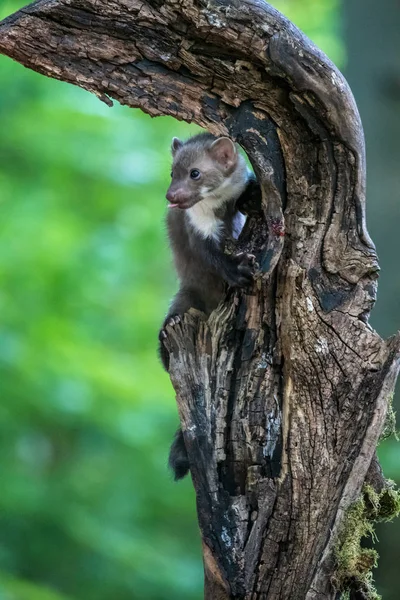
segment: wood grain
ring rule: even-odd
[[[40,0],[0,23],[0,51],[42,74],[81,86],[111,106],[113,99],[154,116],[166,114],[198,124],[217,134],[230,135],[245,148],[263,188],[263,206],[249,208],[250,218],[238,246],[255,254],[261,268],[252,290],[231,293],[207,322],[197,313],[188,313],[181,324],[169,330],[171,373],[191,465],[204,550],[206,600],[310,600],[338,598],[331,584],[333,546],[346,509],[359,495],[374,455],[399,367],[399,336],[384,342],[368,324],[369,313],[375,301],[378,271],[377,256],[365,226],[365,163],[363,131],[352,94],[337,68],[294,26],[263,0]]]

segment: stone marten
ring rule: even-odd
[[[254,276],[255,260],[253,255],[242,253],[230,256],[223,252],[226,238],[237,239],[244,225],[246,218],[240,208],[247,204],[250,198],[261,194],[254,175],[248,168],[244,159],[233,142],[227,137],[217,137],[204,132],[183,142],[177,138],[173,138],[171,149],[173,158],[171,182],[166,195],[168,201],[167,224],[169,239],[180,284],[179,290],[173,300],[159,335],[161,359],[166,370],[169,370],[169,356],[163,342],[167,335],[165,328],[167,324],[173,326],[179,322],[181,316],[191,308],[195,308],[208,315],[214,310],[223,298],[227,286],[244,287],[250,284]],[[189,464],[182,431],[178,429],[171,447],[168,463],[178,481],[189,472]]]

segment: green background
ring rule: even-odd
[[[170,166],[169,146],[172,136],[186,136],[197,129],[169,118],[152,119],[139,111],[117,106],[111,109],[86,92],[28,71],[5,57],[0,57],[0,454],[0,600],[200,600],[202,596],[202,562],[191,480],[174,485],[166,467],[168,448],[178,421],[172,387],[156,356],[157,330],[176,286],[163,223]],[[346,45],[343,40],[341,7],[337,0],[284,0],[272,3],[296,22],[341,68],[346,66]],[[399,450],[392,439],[380,451],[387,476],[400,479]],[[387,569],[379,582],[387,600],[396,598],[396,571]],[[26,3],[9,0],[0,4],[0,19]],[[394,540],[399,528],[397,524],[380,530],[381,540]],[[393,544],[399,562],[400,544]]]

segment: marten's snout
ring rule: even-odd
[[[168,200],[170,208],[176,207],[183,208],[189,208],[193,203],[193,199],[191,194],[186,190],[181,187],[175,185],[171,185],[168,190],[166,194],[166,199]]]
[[[180,201],[182,200],[181,198],[182,194],[180,194],[180,190],[178,189],[173,189],[169,188],[166,195],[166,199],[168,200],[169,204],[168,203],[169,208],[174,208],[178,206]]]
[[[169,188],[166,195],[166,199],[170,202],[174,202],[176,198],[178,192],[170,189]]]

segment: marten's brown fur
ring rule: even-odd
[[[191,308],[195,308],[209,315],[223,298],[226,285],[243,287],[251,283],[254,269],[254,256],[242,253],[231,256],[224,254],[223,249],[227,238],[238,238],[246,218],[239,210],[241,205],[245,204],[249,193],[254,194],[255,179],[233,142],[227,137],[218,138],[206,133],[191,138],[184,143],[174,137],[172,144],[172,180],[166,195],[169,202],[167,221],[169,239],[180,284],[179,290],[172,302],[160,333],[160,356],[167,372],[169,367],[169,356],[162,341],[167,337],[165,326],[178,323],[181,316]],[[182,433],[179,429],[171,447],[169,462],[177,480],[185,476],[190,468]]]

